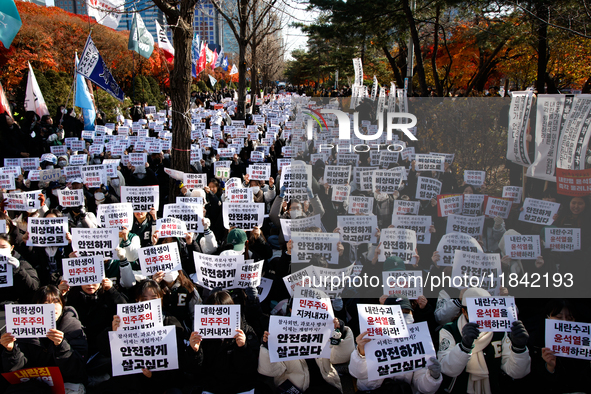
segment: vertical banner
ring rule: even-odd
[[[508,136],[507,155],[507,159],[520,165],[528,167],[531,163],[528,154],[528,143],[526,139],[527,135],[527,128],[532,105],[533,91],[523,91],[521,92],[512,92],[512,97],[509,114]]]
[[[556,164],[557,168],[578,170],[585,169],[585,158],[590,137],[591,137],[590,129],[591,123],[591,95],[577,95],[574,99],[571,110],[563,121],[560,136],[558,147]]]
[[[563,118],[570,112],[573,102],[574,96],[570,95],[554,94],[537,95],[537,113],[535,129],[535,158],[533,163],[527,170],[527,176],[549,181],[556,181],[556,160],[557,150]]]

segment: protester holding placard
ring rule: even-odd
[[[14,250],[14,244],[13,237],[8,234],[0,234],[0,254],[7,257],[7,264],[10,264],[12,272],[12,287],[0,287],[0,299],[6,301],[18,301],[22,303],[30,302],[33,294],[40,286],[40,280],[37,271]]]
[[[174,316],[187,327],[192,330],[193,324],[194,306],[203,303],[196,287],[183,270],[166,273],[160,271],[153,276],[154,280],[160,284],[164,294],[162,302],[164,311],[168,314]]]
[[[325,212],[322,204],[318,196],[314,194],[310,188],[308,188],[308,194],[310,201],[310,207],[313,212],[304,212],[303,207],[299,200],[292,199],[283,208],[286,190],[286,186],[281,186],[280,193],[274,200],[269,217],[274,224],[279,228],[281,228],[281,224],[280,219],[295,219],[317,215],[323,216]],[[280,240],[284,243],[282,235],[280,236]]]
[[[235,334],[233,338],[219,339],[204,339],[196,330],[191,334],[190,345],[201,368],[201,383],[204,391],[215,392],[234,393],[247,392],[254,389],[256,382],[256,372],[257,358],[260,345],[259,339],[250,325],[241,316],[239,327],[232,327]],[[232,298],[225,290],[211,293],[203,305],[234,305]],[[222,319],[228,317],[215,315],[214,319]]]
[[[281,390],[295,392],[296,388],[302,393],[309,389],[313,392],[331,394],[337,394],[342,392],[341,380],[333,364],[345,360],[349,360],[353,343],[352,331],[335,317],[334,324],[334,329],[340,332],[348,331],[348,338],[337,340],[329,345],[331,349],[329,358],[316,358],[312,355],[302,360],[291,360],[275,362],[270,361],[268,340],[269,332],[265,331],[260,349],[258,367],[258,373],[274,378],[275,386]],[[291,315],[290,307],[286,314]]]
[[[591,207],[589,200],[585,197],[569,197],[565,203],[561,207],[551,227],[566,228],[576,228],[580,229],[581,235],[581,240],[586,239],[591,235],[590,217]],[[584,260],[584,256],[588,250],[589,245],[582,245],[581,250],[577,250],[569,252],[556,252],[546,249],[543,250],[543,257],[537,261],[537,265],[544,266],[544,270],[551,272],[557,271],[572,274],[573,276],[588,277],[589,271],[588,265],[580,263]]]
[[[72,250],[71,244],[65,246],[45,247],[36,246],[24,250],[23,253],[26,253],[26,258],[34,264],[33,266],[39,275],[40,280],[44,283],[59,284],[59,277],[63,274],[62,269],[62,259],[68,257]],[[62,212],[57,209],[50,209],[45,215],[46,218],[52,218],[63,217]],[[23,236],[23,241],[26,243],[30,236],[27,231]],[[70,242],[72,241],[71,234],[67,231],[66,238]]]
[[[480,332],[476,323],[468,323],[469,319],[466,307],[466,299],[473,297],[490,297],[489,292],[479,288],[470,288],[464,292],[462,300],[462,312],[457,319],[445,325],[440,332],[438,358],[441,364],[444,377],[442,388],[451,393],[464,393],[469,392],[479,394],[494,392],[501,392],[501,374],[505,373],[515,380],[521,378],[529,374],[531,361],[527,347],[529,335],[520,320],[513,322],[510,333],[502,332]]]
[[[152,244],[152,234],[156,225],[157,215],[156,211],[153,207],[149,212],[134,212],[133,215],[134,216],[133,225],[130,230],[130,232],[138,236],[140,241],[141,247],[145,247]]]
[[[106,278],[99,283],[70,287],[65,284],[66,291],[64,295],[65,304],[74,308],[79,313],[78,317],[83,326],[88,343],[88,354],[92,356],[100,351],[99,339],[102,332],[110,328],[113,315],[115,315],[117,310],[116,305],[127,303],[127,299],[113,286],[113,282],[110,279]],[[110,358],[102,353],[95,356],[88,366],[88,371],[90,375],[102,375],[110,373]]]
[[[87,378],[86,365],[86,360],[88,356],[88,346],[82,325],[74,308],[65,305],[58,289],[52,285],[41,287],[34,295],[33,301],[38,304],[54,304],[55,311],[56,328],[48,330],[47,338],[23,338],[17,339],[10,333],[4,333],[0,339],[0,343],[4,348],[1,355],[2,359],[3,369],[8,372],[30,367],[45,366],[58,366],[65,382],[72,383],[74,387],[85,384]]]
[[[137,391],[142,392],[164,392],[172,388],[178,387],[182,378],[181,369],[189,371],[194,368],[191,351],[184,343],[189,341],[189,333],[178,319],[163,310],[162,324],[164,328],[172,326],[175,332],[178,359],[175,360],[180,369],[153,371],[145,367],[139,370],[133,375],[122,377],[118,376],[107,381],[102,388],[107,391],[123,390],[125,392]],[[135,302],[142,302],[154,300],[162,301],[164,294],[158,283],[153,280],[146,279],[137,283],[134,289]],[[122,324],[120,316],[115,315],[112,320],[111,327],[112,331],[117,331]],[[143,349],[135,354],[146,357],[156,357],[156,351],[143,352]],[[113,364],[122,364],[127,360],[117,359],[112,359]],[[103,354],[114,354],[104,347]],[[134,362],[131,368],[137,368]],[[137,330],[138,335],[141,335],[141,330]],[[161,352],[157,353],[162,356]]]
[[[588,359],[581,359],[562,356],[547,342],[546,327],[548,322],[554,323],[553,326],[560,328],[552,334],[552,339],[558,343],[562,341],[562,345],[556,345],[566,350],[568,346],[582,344],[585,336],[589,337],[588,323],[575,323],[582,320],[570,299],[555,299],[549,301],[544,307],[542,316],[545,320],[540,319],[535,331],[533,331],[529,347],[532,360],[531,374],[533,378],[531,382],[531,389],[540,392],[555,394],[585,392],[591,387],[590,363]]]

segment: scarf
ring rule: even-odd
[[[467,393],[474,394],[491,394],[488,368],[484,356],[483,351],[490,343],[494,332],[481,332],[478,338],[474,341],[474,345],[471,357],[466,366],[466,370],[469,374]],[[460,333],[467,321],[463,313],[461,314],[457,323]]]

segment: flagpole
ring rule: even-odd
[[[132,99],[134,105],[135,103],[135,51],[132,51],[132,65],[133,69],[132,78]]]

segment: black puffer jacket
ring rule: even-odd
[[[83,291],[81,287],[77,286],[71,289],[67,295],[66,304],[73,307],[77,311],[79,311],[79,318],[84,327],[84,330],[88,339],[89,349],[89,354],[92,355],[98,350],[97,339],[100,333],[106,329],[111,329],[113,317],[117,312],[117,304],[124,304],[128,302],[126,298],[113,287],[106,291],[100,289],[93,294],[88,294]]]
[[[0,288],[0,300],[5,301],[18,301],[21,303],[29,303],[34,292],[37,291],[40,285],[40,281],[36,270],[16,252],[9,258],[19,260],[19,268],[15,268],[13,263],[13,287],[8,287]]]
[[[58,366],[65,382],[74,383],[86,383],[86,362],[88,347],[86,337],[76,311],[74,308],[66,306],[57,322],[56,328],[64,333],[64,338],[60,345],[56,346],[51,340],[45,337],[39,338],[25,338],[17,339],[13,351],[9,352],[4,348],[2,352],[2,372],[11,372],[25,368]]]
[[[195,367],[200,367],[200,381],[204,391],[214,392],[218,394],[231,394],[248,391],[254,388],[257,375],[258,357],[260,346],[259,340],[253,329],[247,324],[245,320],[241,319],[241,328],[244,332],[246,337],[246,344],[242,347],[238,347],[235,339],[203,339],[199,350],[194,357]]]

